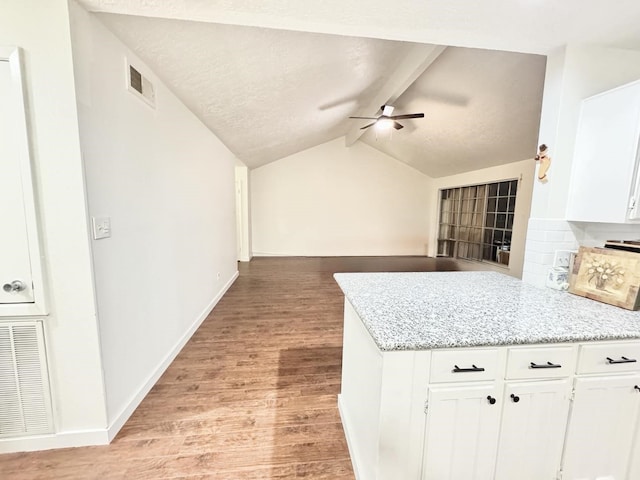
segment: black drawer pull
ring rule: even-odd
[[[637,385],[635,385],[634,388],[636,391],[640,392],[640,387]]]
[[[487,401],[488,399],[489,404],[494,405],[496,403],[496,399],[495,398],[491,396],[487,396]]]
[[[520,401],[520,397],[514,394],[511,394],[510,397],[514,403],[518,403]]]
[[[485,371],[485,368],[481,367],[477,367],[476,365],[472,365],[472,368],[461,368],[456,365],[454,365],[454,369],[452,371],[453,373],[474,372],[481,372]]]
[[[546,364],[537,364],[533,362],[531,362],[529,368],[534,369],[541,369],[556,368],[560,368],[563,366],[559,364],[554,364],[550,362],[546,362]]]
[[[634,363],[638,361],[635,359],[630,359],[622,355],[621,360],[615,360],[609,357],[605,357],[607,358],[609,364],[615,364]]]

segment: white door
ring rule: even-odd
[[[429,388],[426,432],[422,480],[489,480],[493,478],[498,436],[501,402],[496,395],[496,388],[492,383],[482,385],[458,387],[439,387]]]
[[[26,216],[25,195],[32,195],[29,172],[24,172],[24,164],[28,165],[29,159],[21,85],[12,64],[6,59],[0,58],[0,269],[0,304],[34,303],[33,287],[29,245],[30,241]],[[30,190],[25,192],[25,186]]]
[[[560,380],[516,382],[507,383],[505,388],[496,474],[496,480],[555,480],[560,468],[562,450],[568,417],[571,382],[567,379]]]
[[[623,375],[625,376],[580,378],[575,381],[575,396],[569,421],[563,464],[563,480],[591,480],[602,479],[625,480],[632,449],[633,438],[640,409],[640,375]]]

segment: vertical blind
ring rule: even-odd
[[[496,262],[508,265],[512,235],[518,180],[509,180],[500,182],[447,189],[441,191],[440,216],[438,242],[438,255],[478,261]]]

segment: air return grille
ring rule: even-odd
[[[136,68],[127,61],[126,63],[127,67],[127,86],[128,90],[152,107],[155,108],[155,89],[153,83]]]
[[[53,432],[52,413],[42,327],[42,322],[35,321],[31,322],[0,323],[0,438]]]

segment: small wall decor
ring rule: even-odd
[[[604,248],[598,248],[580,247],[574,263],[569,285],[569,292],[581,296],[631,310],[637,310],[640,306],[639,290],[640,282],[640,254]]]
[[[550,166],[551,159],[548,155],[548,147],[544,144],[539,145],[539,151],[535,158],[536,161],[539,162],[538,176],[538,180],[542,183],[546,183],[548,181],[547,172]]]

